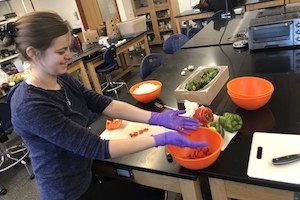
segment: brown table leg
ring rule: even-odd
[[[123,53],[124,55],[125,61],[127,66],[129,66],[131,64],[131,60],[129,54],[129,50],[128,50]]]
[[[181,23],[180,25],[181,21],[179,18],[175,18],[176,22],[176,26],[178,34],[179,34],[183,33],[181,31]]]
[[[181,192],[182,195],[184,200],[202,200],[202,194],[201,192],[199,179],[196,180],[198,181],[187,180],[183,179],[179,179],[179,181]]]
[[[118,56],[120,60],[122,69],[125,70],[128,68],[125,58],[124,53],[123,52],[118,55]]]
[[[293,200],[294,198],[294,192],[290,191],[272,188],[255,185],[225,180],[223,180],[215,178],[209,178],[209,181],[212,197],[213,200],[219,200],[240,199],[244,199],[267,200]]]
[[[80,72],[82,80],[86,88],[91,89],[92,89],[92,87],[89,80],[87,73],[87,72],[83,63],[81,59],[79,64],[80,66]]]
[[[85,87],[89,89],[92,89],[91,84],[88,77],[84,64],[83,64],[82,60],[79,60],[69,65],[68,68],[67,73],[70,73],[71,74],[79,70],[80,70],[81,79]]]
[[[98,78],[98,74],[96,73],[94,65],[91,63],[87,63],[87,67],[89,72],[90,77],[91,77],[94,88],[97,93],[102,94],[103,94],[99,79]]]
[[[149,55],[151,52],[149,46],[148,40],[146,34],[144,37],[144,46],[146,55]]]

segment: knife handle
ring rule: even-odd
[[[279,165],[288,164],[293,162],[298,161],[300,160],[300,154],[291,154],[293,155],[289,155],[276,158],[272,159],[272,163],[275,165]]]
[[[173,162],[173,160],[172,156],[168,151],[166,145],[165,148],[165,153],[167,160],[169,163]]]

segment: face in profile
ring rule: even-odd
[[[40,59],[40,62],[43,68],[43,70],[52,75],[58,75],[63,74],[67,72],[67,62],[72,58],[72,54],[70,50],[71,37],[70,32],[66,34],[58,37],[53,40],[50,47],[43,52]]]

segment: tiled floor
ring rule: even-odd
[[[30,180],[26,170],[24,166],[22,165],[18,165],[13,168],[7,171],[0,174],[0,185],[5,187],[8,191],[8,193],[2,196],[0,196],[0,200],[39,200],[40,198],[37,186],[35,182],[35,180]],[[181,196],[174,193],[170,193],[169,196],[168,200],[176,200],[181,199]],[[139,68],[135,68],[132,72],[125,77],[126,81],[128,79],[130,80],[132,76],[133,76],[139,72]],[[161,53],[162,53],[161,46],[157,46],[159,47],[152,47],[152,52]],[[135,63],[139,63],[142,57],[138,56],[133,58],[133,62]]]

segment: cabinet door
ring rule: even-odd
[[[80,2],[78,3],[77,4],[79,8],[80,6],[82,7],[78,9],[84,11],[82,12],[84,13],[80,12],[81,16],[86,19],[87,25],[88,27],[86,28],[95,30],[101,25],[103,25],[103,20],[100,11],[99,6],[97,0],[77,0]]]

